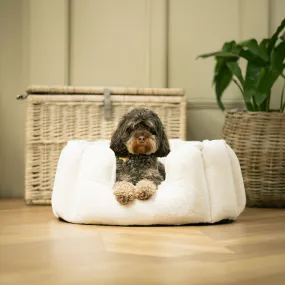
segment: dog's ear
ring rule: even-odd
[[[127,149],[122,139],[123,135],[124,137],[125,127],[124,129],[125,122],[125,118],[123,118],[119,123],[118,127],[117,128],[113,134],[111,139],[110,146],[110,147],[114,152],[116,156],[126,156],[128,153]]]
[[[164,157],[168,155],[170,151],[169,141],[167,137],[166,133],[162,124],[162,122],[160,128],[158,135],[159,141],[159,145],[158,149],[155,154],[156,154],[157,157]]]

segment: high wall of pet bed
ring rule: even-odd
[[[118,203],[113,194],[113,189],[116,175],[116,160],[114,152],[110,149],[108,141],[87,142],[83,141],[70,141],[61,153],[55,179],[52,201],[52,206],[55,216],[71,223],[90,224],[125,225],[175,225],[201,223],[214,223],[224,220],[235,220],[244,209],[246,200],[242,175],[238,159],[232,149],[222,140],[195,142],[176,140],[170,140],[171,151],[167,157],[160,158],[161,162],[165,164],[166,178],[159,186],[155,194],[148,201],[135,200],[127,205],[122,205]]]
[[[27,204],[50,204],[55,174],[60,153],[69,140],[80,140],[95,141],[101,139],[110,139],[112,133],[117,126],[119,119],[129,110],[136,107],[147,107],[153,110],[158,114],[165,126],[169,139],[186,139],[186,102],[184,93],[182,89],[154,88],[85,87],[63,86],[31,86],[27,91],[28,106],[27,115],[26,142],[25,191],[25,200]]]

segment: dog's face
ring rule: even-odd
[[[125,143],[125,145],[129,153],[134,154],[151,154],[156,152],[157,150],[158,143],[156,138],[155,133],[147,124],[143,123],[139,123],[133,127],[129,125],[129,129],[127,129],[127,132],[129,132],[129,138]]]
[[[110,146],[117,156],[127,156],[128,153],[135,154],[154,154],[159,157],[165,156],[170,152],[169,143],[166,135],[161,121],[157,115],[152,111],[148,109],[140,108],[138,109],[134,109],[127,113],[121,120],[117,128],[112,137]]]

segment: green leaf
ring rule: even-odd
[[[267,93],[260,93],[256,92],[255,96],[254,96],[256,104],[259,106],[266,100],[267,97],[268,99],[269,94]]]
[[[269,39],[263,39],[260,43],[259,45],[262,50],[268,54],[267,50],[269,42]]]
[[[268,94],[270,93],[272,87],[278,78],[281,76],[284,69],[284,64],[283,64],[285,57],[285,42],[281,42],[272,52],[271,67],[267,68],[265,73],[257,88],[257,92],[261,94],[261,98],[259,101],[263,98]]]
[[[224,60],[222,59],[216,58],[216,63],[214,71],[213,84],[215,84],[216,80],[216,78],[218,75],[223,64],[224,64]]]
[[[279,34],[281,33],[285,26],[285,17],[279,26],[276,31],[271,38],[269,43],[268,46],[268,51],[270,55],[278,39]]]
[[[221,50],[219,51],[209,53],[200,55],[196,58],[206,58],[216,56],[214,57],[223,58],[238,58],[238,56],[237,52],[233,52],[231,51],[237,47],[235,46],[237,46],[235,41],[230,41],[232,42],[228,42],[224,43],[224,44]]]
[[[248,49],[249,52],[256,57],[261,59],[262,60],[266,62],[269,60],[268,55],[266,51],[264,51],[264,49],[259,46],[256,40],[257,39],[250,39],[252,40],[245,41],[239,44],[241,46]]]
[[[223,110],[225,109],[223,104],[221,100],[221,98],[225,90],[229,85],[232,79],[232,74],[231,72],[225,63],[223,62],[220,67],[219,70],[220,71],[216,74],[215,81],[215,87],[217,103],[221,110]]]
[[[231,62],[226,62],[226,64],[229,69],[232,73],[234,75],[238,78],[242,86],[244,85],[244,79],[240,68],[237,62],[238,61],[229,61]]]
[[[238,54],[231,52],[218,51],[216,52],[209,53],[207,54],[203,54],[198,56],[197,59],[200,58],[206,58],[216,56],[214,57],[225,58],[231,58],[235,59],[238,58]]]
[[[284,41],[285,41],[285,31],[280,37],[281,40]]]
[[[255,63],[253,64],[261,66],[263,67],[268,66],[268,62],[265,61],[259,57],[257,57],[254,55],[248,50],[246,50],[242,49],[241,51],[240,49],[239,56],[245,59],[250,62]]]
[[[283,70],[285,65],[284,66],[285,52],[285,42],[282,42],[273,50],[272,59],[271,58],[273,69],[277,69],[282,73]]]
[[[216,61],[214,77],[213,82],[214,84],[216,80],[216,76],[219,74],[221,67],[223,67],[225,60],[229,59],[230,58],[216,57]],[[236,42],[234,41],[230,41],[232,42],[227,42],[223,44],[222,51],[224,52],[228,52],[232,50],[236,45]]]
[[[223,48],[222,46],[222,51],[227,52],[232,52],[236,54],[238,54],[238,52],[239,52],[241,48],[239,47],[235,41],[232,41],[224,43]]]
[[[249,61],[247,65],[246,73],[245,77],[244,88],[244,98],[246,102],[250,102],[252,97],[255,97],[257,92],[257,87],[259,82],[262,75],[262,70],[263,68],[258,65],[254,64],[253,62]]]

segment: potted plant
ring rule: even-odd
[[[247,206],[268,207],[285,207],[285,97],[284,93],[285,81],[281,93],[280,105],[278,110],[271,110],[270,103],[272,96],[277,96],[271,92],[274,84],[280,77],[284,79],[285,60],[285,18],[271,38],[266,38],[259,42],[255,39],[251,39],[238,43],[234,41],[226,42],[221,50],[207,54],[200,55],[199,58],[214,57],[216,61],[213,82],[215,89],[217,104],[223,111],[222,95],[231,82],[235,83],[242,94],[245,104],[245,110],[230,110],[226,112],[222,136],[234,150],[239,158],[243,174],[247,198]],[[240,65],[241,59],[247,62],[245,72],[242,72]]]

